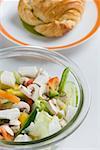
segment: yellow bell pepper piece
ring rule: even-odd
[[[20,123],[21,121],[21,126],[23,126],[25,122],[28,118],[29,116],[26,112],[22,112],[19,118]]]

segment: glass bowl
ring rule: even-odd
[[[16,142],[18,143],[2,141],[0,143],[0,147],[2,147],[2,149],[6,149],[6,148],[11,150],[12,149],[27,149],[29,150],[34,149],[32,150],[50,148],[57,143],[61,141],[67,137],[71,134],[78,128],[85,118],[88,112],[90,105],[90,98],[89,89],[86,82],[83,77],[82,72],[81,74],[80,70],[77,65],[75,65],[72,61],[67,58],[63,56],[58,53],[49,51],[47,49],[40,47],[29,47],[31,46],[26,47],[22,47],[18,46],[19,47],[13,47],[0,50],[0,70],[15,70],[20,66],[27,66],[31,65],[35,66],[44,68],[51,76],[55,76],[55,75],[60,77],[62,72],[65,68],[66,66],[69,67],[70,67],[71,72],[69,78],[76,83],[78,90],[79,100],[78,98],[79,103],[78,104],[78,108],[75,114],[72,119],[68,122],[68,124],[59,131],[56,133],[52,135],[36,141],[28,142],[20,142],[22,143]]]

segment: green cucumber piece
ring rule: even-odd
[[[40,110],[38,111],[45,111],[49,113],[50,115],[54,115],[54,113],[52,109],[51,108],[51,107],[48,102],[42,99],[43,100],[38,100],[35,102],[35,106]]]
[[[47,103],[49,102],[45,100],[40,97],[36,102],[35,100],[35,108],[36,106],[39,110],[40,111],[45,111],[49,113],[50,115],[54,115],[55,113],[52,109],[49,103]]]
[[[71,105],[75,107],[77,107],[78,103],[78,91],[76,86],[74,82],[70,81],[68,81],[65,88],[68,100],[70,104]]]
[[[66,68],[65,69],[62,74],[61,80],[59,86],[59,91],[58,89],[59,93],[64,93],[65,92],[65,88],[67,80],[69,73],[70,69],[68,67]]]
[[[53,90],[50,90],[49,93],[49,98],[53,98],[59,95],[58,91],[54,90],[56,91]]]
[[[21,98],[21,99],[25,99],[26,101],[27,98],[23,93],[18,90],[12,89],[11,88],[6,91],[9,93],[15,95]]]
[[[41,98],[39,98],[39,99],[35,101],[35,108],[36,106],[39,110],[40,111],[44,110],[44,111],[48,112],[47,104],[48,102]]]
[[[50,116],[47,112],[43,111],[39,112],[39,113],[36,117],[33,129],[30,131],[29,130],[29,134],[32,138],[33,136],[33,139],[37,137],[39,139],[46,137],[49,135],[49,124],[50,124],[52,120],[52,116]]]

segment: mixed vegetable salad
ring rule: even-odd
[[[24,66],[26,67],[21,67],[16,71],[12,72],[8,71],[1,71],[0,74],[0,140],[12,141],[17,142],[26,142],[34,140],[37,140],[46,137],[55,133],[65,126],[72,118],[74,115],[77,109],[78,105],[78,92],[76,84],[73,82],[68,80],[69,72],[70,74],[70,69],[65,67],[60,80],[57,76],[51,77],[49,75],[45,70],[41,68],[39,70],[37,67],[33,66]]]

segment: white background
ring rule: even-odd
[[[100,76],[100,28],[97,33],[90,39],[86,42],[77,47],[66,50],[59,51],[59,53],[63,54],[63,55],[68,57],[71,59],[79,66],[88,82],[89,86],[91,90],[92,98],[92,102],[91,107],[89,113],[87,117],[81,126],[69,137],[62,143],[61,144],[59,150],[70,150],[74,149],[75,150],[79,149],[92,150],[99,150],[100,148],[100,98],[99,94]],[[8,41],[0,35],[0,49],[6,47],[10,46],[14,46],[15,45]]]

